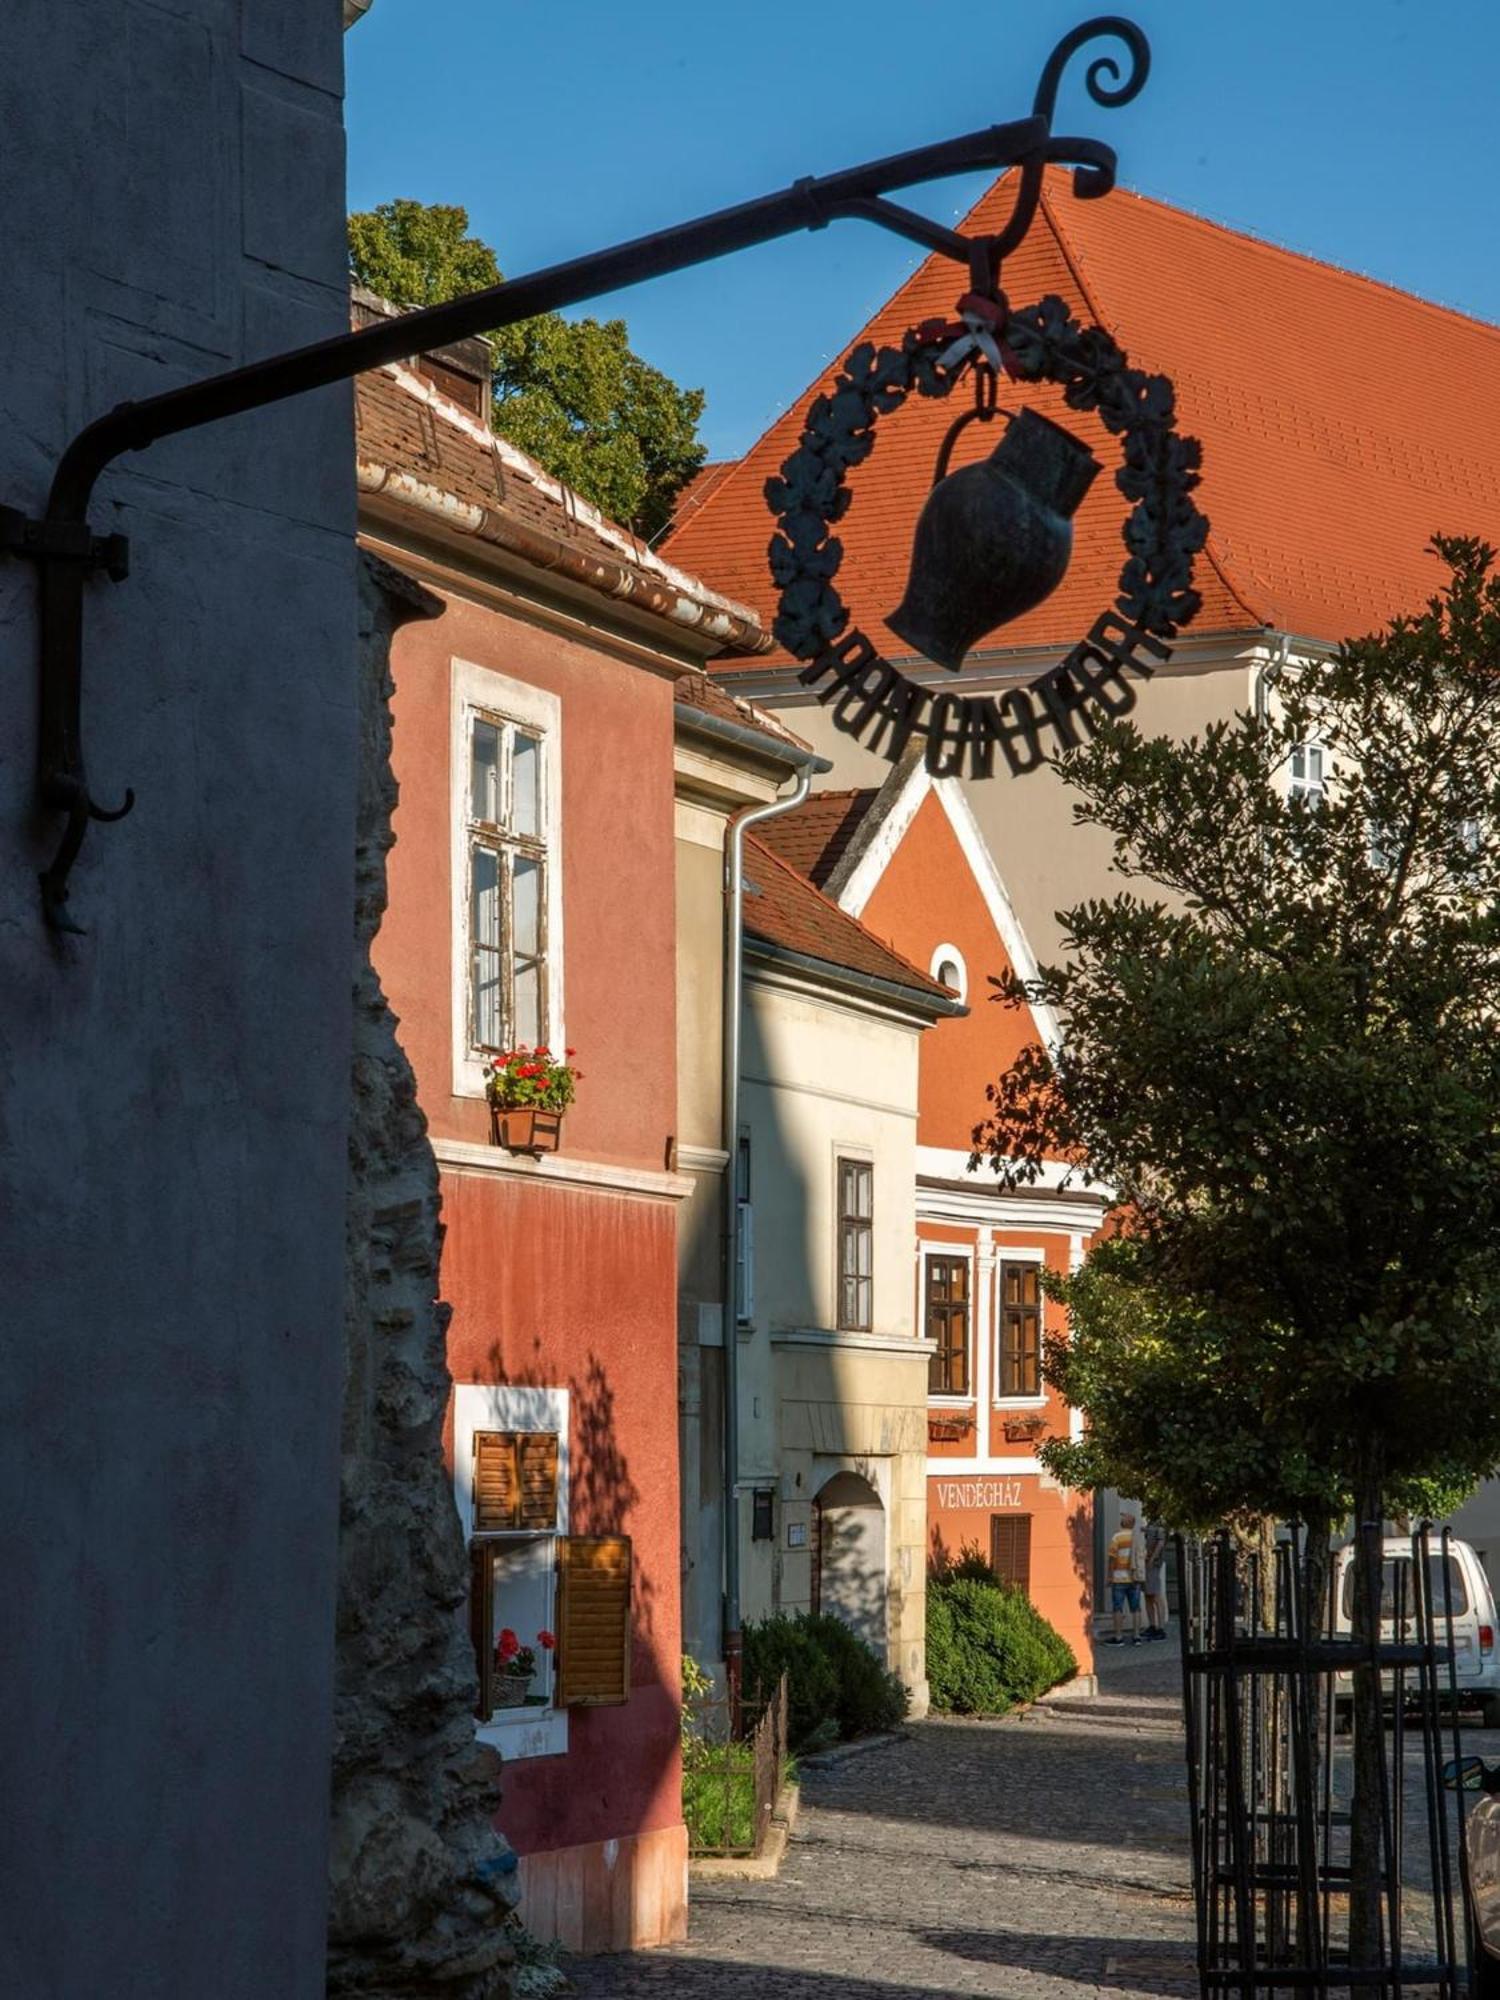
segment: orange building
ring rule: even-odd
[[[1056,1040],[1056,1022],[1042,1009],[989,1006],[989,980],[1009,971],[1032,976],[1036,963],[959,782],[929,777],[919,755],[905,760],[880,789],[820,793],[795,812],[765,825],[760,836],[871,932],[955,992],[968,1011],[936,1022],[921,1038],[916,1145],[915,1319],[929,1346],[926,1546],[934,1565],[975,1546],[1032,1600],[1074,1647],[1086,1672],[1091,1665],[1092,1506],[1087,1495],[1065,1491],[1040,1467],[1035,1448],[1044,1437],[1067,1434],[1073,1416],[1040,1379],[1044,1335],[1064,1330],[1061,1312],[1041,1296],[1040,1273],[1076,1268],[1104,1210],[1099,1194],[1060,1186],[1060,1169],[1035,1186],[1004,1192],[987,1169],[969,1170],[972,1129],[985,1108],[985,1089],[1027,1042]]]

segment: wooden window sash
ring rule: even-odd
[[[498,1053],[513,1044],[516,1038],[515,977],[518,961],[524,969],[539,968],[537,1046],[547,1046],[551,1038],[551,991],[548,916],[550,870],[546,732],[488,711],[469,711],[469,755],[466,782],[466,820],[468,831],[467,931],[469,975],[467,1004],[470,1048]],[[500,731],[497,783],[502,818],[494,822],[476,816],[472,777],[474,728],[479,723]],[[474,856],[481,849],[495,856],[498,865],[500,908],[498,947],[480,946],[474,932]],[[517,731],[541,746],[536,770],[538,834],[523,834],[514,827],[514,745]],[[518,855],[539,864],[536,953],[518,954],[515,945],[514,902],[514,863]],[[481,954],[497,957],[500,977],[499,1038],[493,1043],[481,1040],[478,1000]]]
[[[558,1544],[558,1571],[554,1705],[559,1708],[624,1705],[631,1696],[633,1554],[629,1537],[560,1537]]]
[[[837,1327],[842,1331],[869,1332],[873,1324],[873,1168],[869,1162],[841,1158],[837,1161],[839,1254]]]
[[[474,1648],[478,1687],[475,1713],[478,1720],[488,1723],[494,1712],[493,1684],[494,1566],[495,1543],[476,1539],[470,1543],[470,1632]]]
[[[927,1259],[927,1338],[937,1340],[937,1350],[931,1359],[929,1389],[933,1394],[968,1395],[970,1386],[969,1371],[970,1322],[968,1292],[968,1260],[932,1256]]]
[[[1001,1265],[1001,1324],[999,1386],[999,1396],[1033,1396],[1041,1393],[1040,1360],[1041,1303],[1040,1298],[1040,1267],[1034,1264],[1010,1262]]]

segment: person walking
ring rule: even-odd
[[[1120,1526],[1108,1544],[1108,1563],[1114,1631],[1106,1643],[1117,1646],[1124,1642],[1124,1619],[1127,1606],[1131,1616],[1131,1646],[1140,1643],[1142,1587],[1145,1571],[1145,1542],[1134,1513],[1125,1511],[1120,1517]]]
[[[1166,1640],[1168,1610],[1165,1586],[1165,1571],[1168,1537],[1165,1525],[1159,1521],[1151,1521],[1146,1525],[1143,1583],[1146,1624],[1143,1636],[1148,1640]]]

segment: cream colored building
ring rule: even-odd
[[[925,1710],[926,1430],[930,1344],[918,1335],[912,1272],[916,1225],[914,1173],[920,1037],[934,1022],[963,1009],[950,993],[886,946],[752,835],[746,860],[745,957],[739,1148],[742,1227],[749,1237],[739,1331],[742,1603],[747,1621],[774,1611],[833,1613],[866,1639],[906,1683],[916,1713]]]

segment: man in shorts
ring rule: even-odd
[[[1124,1618],[1127,1607],[1131,1615],[1131,1646],[1140,1644],[1142,1593],[1145,1564],[1144,1538],[1133,1513],[1125,1512],[1120,1517],[1120,1527],[1110,1540],[1107,1561],[1110,1584],[1114,1631],[1106,1643],[1119,1646],[1124,1640]]]

